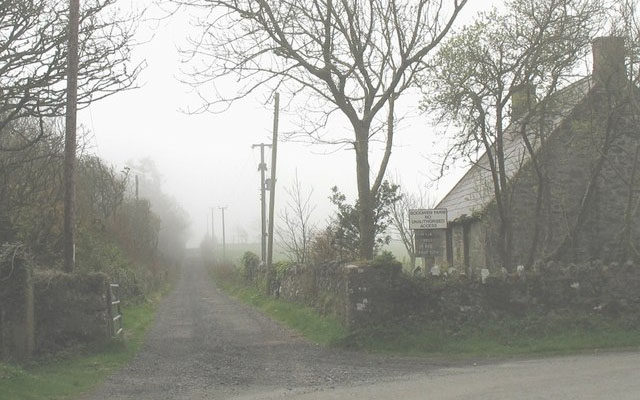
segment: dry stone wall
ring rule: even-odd
[[[310,306],[314,308],[323,315],[332,315],[344,321],[346,317],[346,278],[344,266],[337,262],[328,262],[312,266],[293,266],[283,273],[278,282],[278,293],[281,298]]]
[[[35,353],[49,353],[61,350],[70,346],[105,341],[110,337],[108,300],[107,295],[109,278],[103,273],[77,274],[69,274],[57,271],[39,270],[34,267],[21,247],[4,245],[0,249],[0,360],[21,362],[26,360]]]
[[[110,337],[107,298],[109,279],[104,273],[76,274],[71,274],[55,271],[45,271],[34,274],[33,281],[35,297],[36,349],[40,352],[53,352],[73,345],[91,343],[103,341]]]
[[[3,245],[0,249],[0,360],[19,361],[26,360],[34,351],[34,314],[33,309],[34,299],[32,285],[32,266],[27,256],[20,246],[14,245]]]
[[[351,331],[367,330],[373,327],[415,321],[438,321],[455,327],[471,322],[504,317],[520,317],[531,314],[566,313],[582,313],[612,317],[623,316],[640,320],[640,267],[632,263],[620,264],[595,261],[581,264],[560,264],[552,262],[538,265],[534,270],[509,273],[490,272],[483,280],[458,273],[424,277],[411,277],[404,274],[398,268],[332,264],[333,269],[325,269],[322,277],[311,269],[293,268],[285,274],[280,283],[280,297],[313,307],[324,313],[338,316]]]

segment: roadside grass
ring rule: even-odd
[[[347,346],[372,352],[398,354],[412,356],[428,356],[442,358],[501,358],[508,357],[564,355],[619,350],[640,350],[640,330],[623,322],[591,315],[564,315],[558,316],[527,317],[520,320],[516,318],[482,322],[453,330],[438,324],[421,324],[381,328],[353,334],[342,343]]]
[[[59,355],[54,358],[45,358],[31,362],[21,367],[11,366],[0,363],[0,400],[56,400],[71,399],[87,391],[133,358],[142,344],[145,334],[151,326],[154,320],[156,307],[162,294],[157,294],[141,304],[122,308],[125,327],[124,338],[113,340],[97,347],[77,349],[65,355]]]
[[[324,345],[362,350],[368,352],[410,356],[455,359],[526,357],[564,355],[621,350],[640,350],[640,321],[607,318],[593,315],[576,315],[569,313],[469,322],[454,328],[440,323],[424,323],[396,324],[390,327],[373,327],[364,331],[350,333],[335,319],[319,315],[313,308],[266,296],[261,289],[244,283],[239,271],[232,267],[209,269],[215,284],[226,292],[244,302],[261,310],[270,316],[299,332],[310,341]]]
[[[346,337],[347,331],[337,319],[319,315],[313,308],[267,296],[259,287],[245,285],[238,273],[228,269],[209,269],[215,284],[229,294],[245,303],[257,308],[276,320],[295,330],[312,342],[327,346],[336,345]]]

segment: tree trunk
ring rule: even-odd
[[[368,126],[360,126],[356,128],[356,141],[355,145],[356,157],[357,179],[359,210],[359,228],[360,232],[359,254],[360,258],[368,260],[372,259],[375,242],[374,213],[374,199],[371,191],[370,182],[370,169],[368,157],[368,137],[369,131]]]
[[[500,220],[500,229],[499,231],[501,266],[511,271],[512,237],[510,200],[505,163],[504,145],[503,114],[502,106],[497,107],[496,138],[496,156],[497,170],[500,190],[496,194],[496,199],[500,198],[499,214]],[[502,99],[498,99],[499,104]]]
[[[63,237],[64,259],[64,270],[71,273],[75,266],[75,232],[76,228],[75,197],[75,174],[76,152],[77,98],[78,52],[79,8],[79,0],[71,0],[69,11],[68,44],[68,65],[66,115],[65,138],[64,165],[64,232]]]

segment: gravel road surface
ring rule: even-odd
[[[187,261],[176,289],[160,306],[155,324],[138,356],[127,366],[111,377],[82,400],[207,399],[399,399],[493,399],[640,399],[640,353],[612,353],[595,356],[581,356],[475,365],[470,361],[447,364],[413,358],[389,357],[323,348],[307,341],[256,311],[225,295],[214,287],[201,264],[195,260]]]
[[[301,338],[294,332],[276,323],[257,311],[229,297],[215,288],[200,262],[196,260],[187,260],[181,279],[173,293],[165,299],[159,308],[156,320],[138,356],[128,365],[83,399],[89,400],[106,399],[154,399],[224,399],[239,396],[262,396],[299,394],[325,389],[393,380],[442,366],[428,361],[412,358],[377,356],[320,347]]]

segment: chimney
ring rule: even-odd
[[[511,120],[514,121],[519,119],[530,110],[536,103],[536,91],[534,85],[525,83],[525,84],[516,85],[512,88],[511,97]]]
[[[625,49],[624,38],[620,37],[601,37],[594,39],[592,44],[593,62],[593,77],[596,84],[601,85],[610,90],[614,90],[622,88],[626,80],[625,57]]]

